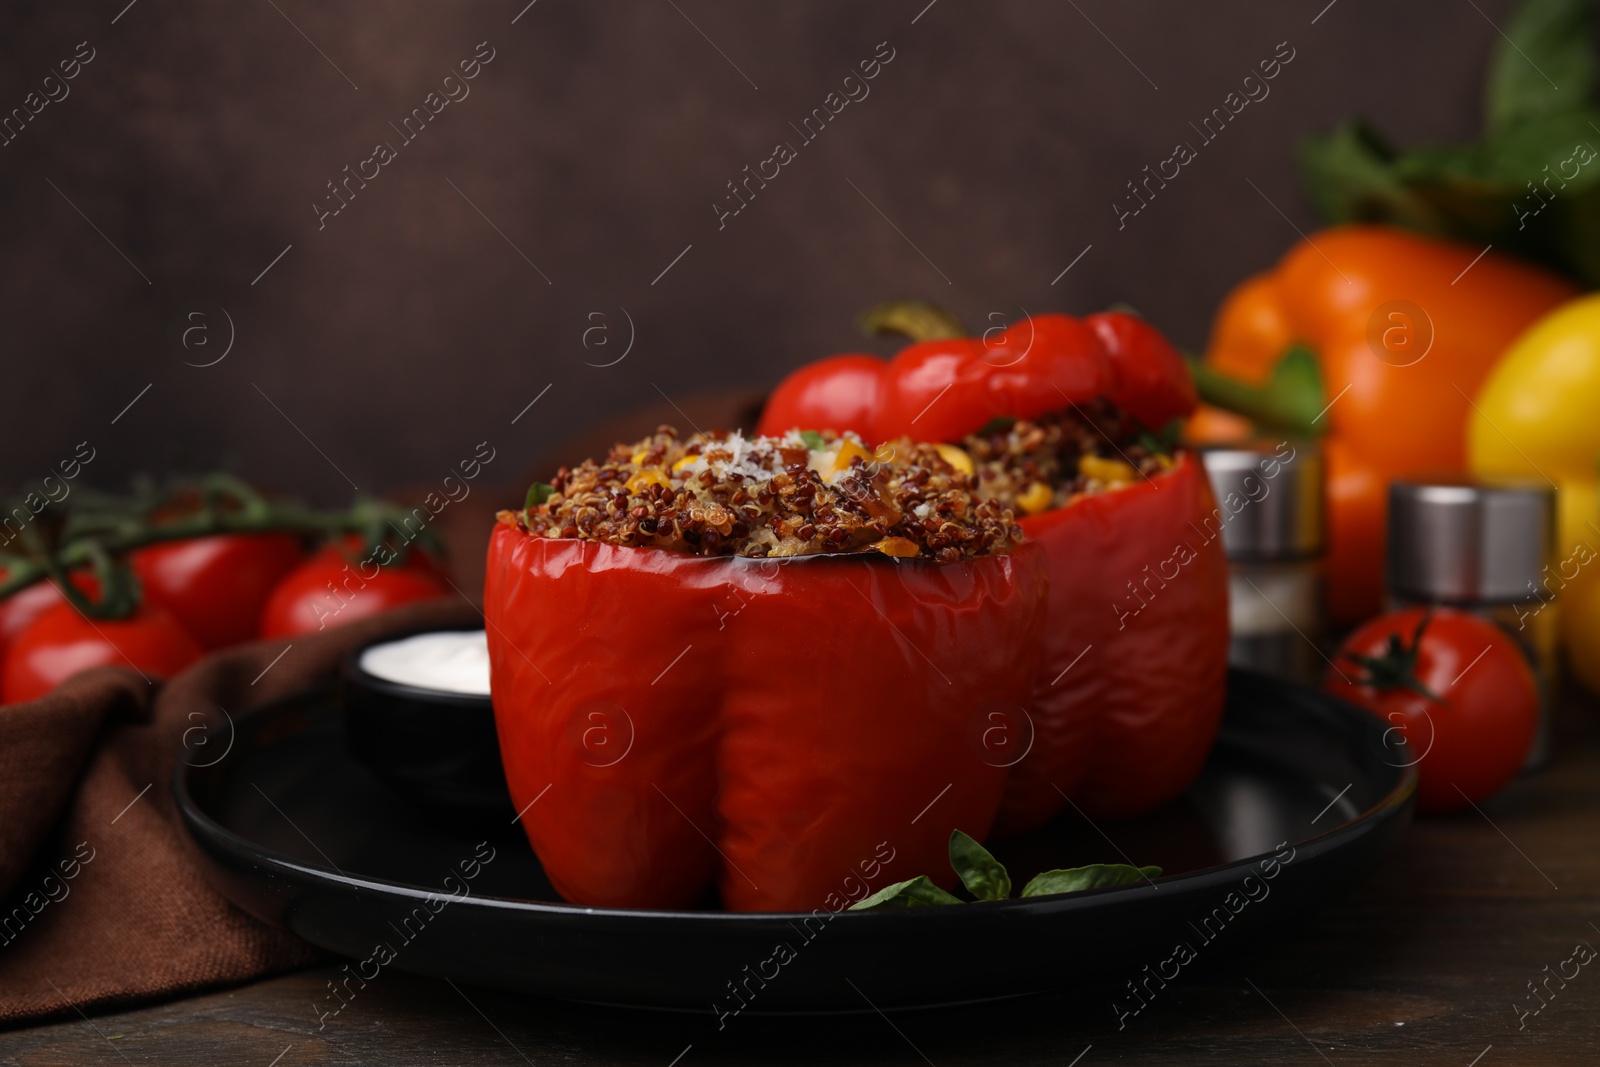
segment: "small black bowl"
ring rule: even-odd
[[[360,647],[347,657],[341,669],[340,688],[345,748],[352,757],[369,768],[382,782],[420,811],[445,818],[508,819],[514,813],[501,762],[492,702],[488,696],[422,688],[377,677],[361,667],[362,656],[369,648],[439,630],[426,629],[387,636]]]

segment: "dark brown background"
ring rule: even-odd
[[[0,12],[0,109],[8,112],[83,40],[97,51],[62,102],[49,105],[0,156],[4,434],[0,486],[34,483],[86,438],[99,451],[88,477],[108,485],[139,469],[229,464],[249,476],[328,500],[438,478],[487,438],[498,450],[489,481],[514,482],[532,458],[607,410],[722,385],[759,386],[824,353],[857,348],[851,316],[885,296],[923,294],[948,302],[970,321],[1130,301],[1186,345],[1201,344],[1212,308],[1233,281],[1270,263],[1296,236],[1313,225],[1293,168],[1297,140],[1356,110],[1373,114],[1403,140],[1465,136],[1477,130],[1481,70],[1509,2],[1339,0],[1312,25],[1327,1],[992,3],[958,0],[760,5],[692,0],[538,1],[512,25],[525,0],[462,3],[164,2],[97,1],[7,4]],[[311,206],[345,164],[355,164],[461,60],[487,39],[497,56],[470,88],[320,233]],[[1145,212],[1118,231],[1111,205],[1145,164],[1154,164],[1283,40],[1296,58]],[[790,128],[886,39],[896,58],[814,143],[801,147]],[[742,167],[765,158],[782,139],[801,155],[721,233],[711,206]],[[227,332],[213,312],[213,348],[182,351],[173,317],[197,299],[225,307],[238,333],[229,357],[208,369]],[[611,345],[584,349],[591,311],[606,314]],[[603,369],[627,341],[624,307],[638,335],[627,359]],[[148,382],[153,388],[114,426],[110,422]],[[512,418],[548,384],[553,388],[513,427]],[[1089,244],[1094,248],[1053,288],[1050,282]],[[294,246],[255,286],[250,283],[288,244]],[[694,247],[653,287],[652,280],[689,244]]]

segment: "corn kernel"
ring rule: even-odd
[[[920,547],[914,542],[904,537],[887,537],[875,543],[870,547],[886,556],[904,558],[920,556]]]
[[[1048,485],[1042,482],[1034,482],[1022,493],[1017,498],[1018,505],[1029,514],[1037,514],[1049,509],[1054,501],[1054,493]]]
[[[959,471],[969,475],[973,473],[975,469],[973,461],[967,453],[956,445],[942,443],[935,446],[937,451],[947,464]]]
[[[640,464],[649,456],[650,452],[648,449],[641,449],[634,452],[630,457],[630,462],[634,464]]]
[[[1082,473],[1109,486],[1114,487],[1132,483],[1137,475],[1133,468],[1121,460],[1107,459],[1092,455],[1083,455],[1079,461],[1079,468]]]
[[[649,468],[638,472],[626,482],[626,488],[631,493],[641,492],[645,486],[654,484],[670,488],[670,481],[659,469]]]
[[[698,461],[700,457],[696,455],[686,455],[681,458],[672,464],[672,470],[676,472],[684,469]]]

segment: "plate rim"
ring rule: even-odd
[[[242,836],[207,814],[189,787],[189,774],[203,769],[178,760],[170,782],[170,793],[191,840],[202,848],[219,847],[266,870],[289,873],[306,881],[421,900],[451,897],[452,907],[465,906],[556,918],[579,916],[630,925],[638,923],[729,926],[762,923],[790,923],[822,913],[858,926],[868,920],[879,924],[948,921],[959,916],[1043,915],[1074,911],[1113,894],[1125,895],[1153,886],[1187,884],[1199,889],[1207,882],[1232,882],[1275,852],[1260,853],[1197,870],[1161,876],[1141,884],[1098,888],[1048,896],[969,902],[983,907],[954,909],[939,907],[830,911],[822,906],[808,911],[777,912],[620,908],[471,894],[458,896],[372,876],[357,876],[299,861]],[[1415,764],[1407,764],[1395,786],[1354,817],[1313,836],[1288,843],[1298,855],[1307,849],[1312,857],[1327,852],[1347,838],[1364,836],[1390,819],[1403,814],[1415,797],[1419,776]],[[1384,722],[1368,710],[1330,694],[1256,672],[1230,668],[1230,688],[1235,678],[1282,687],[1301,697],[1311,697],[1339,716],[1365,719],[1369,728]],[[235,716],[235,726],[330,690],[327,682],[267,701]]]

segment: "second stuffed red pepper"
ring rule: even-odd
[[[1162,430],[1194,409],[1195,389],[1182,360],[1160,333],[1135,315],[1109,311],[1079,320],[1062,315],[1037,315],[978,339],[940,328],[887,361],[864,355],[838,356],[798,370],[775,389],[759,426],[767,434],[798,427],[855,431],[874,441],[908,434],[945,442],[946,457],[974,472],[980,496],[1014,509],[1045,554],[1051,576],[1043,671],[1030,705],[1032,748],[1014,767],[996,830],[1015,833],[1039,826],[1071,802],[1093,817],[1129,817],[1177,797],[1198,774],[1221,722],[1227,654],[1227,572],[1218,530],[1221,518],[1197,457],[1163,443]],[[898,322],[925,323],[928,316],[900,316]]]

